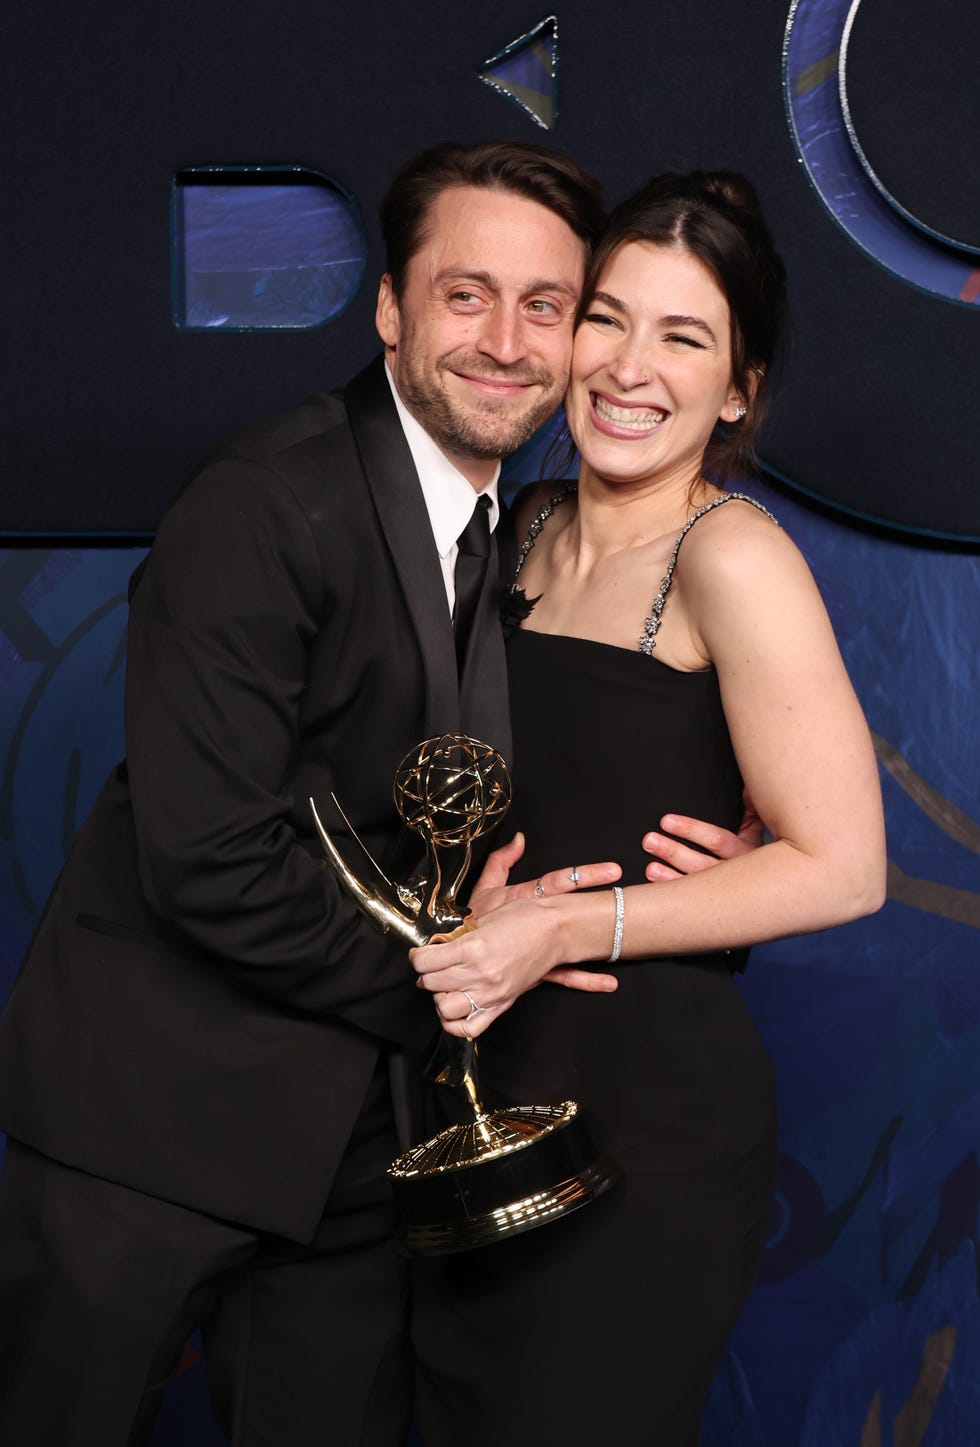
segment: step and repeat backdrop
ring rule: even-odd
[[[525,138],[560,145],[601,179],[612,202],[659,169],[740,168],[757,186],[790,270],[792,321],[756,489],[810,559],[876,740],[889,828],[889,903],[870,921],[755,951],[743,987],[779,1070],[782,1142],[779,1188],[760,1282],[726,1355],[705,1421],[703,1447],[975,1447],[980,1419],[980,1302],[977,1295],[980,1111],[980,770],[976,745],[980,647],[980,484],[976,428],[980,346],[980,187],[975,162],[980,21],[967,0],[794,0],[739,7],[708,0],[668,8],[627,0],[602,12],[577,0],[545,15],[517,0],[470,8],[432,0],[404,6],[268,4],[68,7],[62,0],[39,13],[20,3],[4,49],[7,297],[0,536],[0,996],[9,990],[39,911],[102,778],[121,753],[127,579],[195,461],[223,434],[350,377],[377,349],[372,312],[383,263],[375,211],[389,177],[410,153],[443,139]],[[208,1414],[198,1342],[192,1340],[156,1431],[155,1447],[209,1447],[222,1441]],[[507,464],[508,488],[537,475],[544,438]]]

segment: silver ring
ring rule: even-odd
[[[569,880],[574,886],[577,889],[579,885],[581,877],[578,866],[574,866],[569,876]]]
[[[470,1007],[469,1014],[464,1018],[464,1023],[467,1023],[477,1015],[484,1012],[488,1007],[478,1005],[474,1000],[472,996],[466,989],[461,990]]]
[[[534,896],[538,898],[544,898],[546,893],[541,879],[538,879],[534,886],[533,891]]]

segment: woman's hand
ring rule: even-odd
[[[522,899],[541,899],[592,887],[611,885],[621,877],[621,867],[613,862],[568,866],[522,883],[509,884],[509,872],[524,854],[525,838],[519,831],[513,839],[490,854],[471,893],[469,903],[472,912],[478,919],[506,903]]]
[[[411,950],[410,959],[419,976],[417,984],[432,993],[444,1030],[459,1037],[476,1038],[523,993],[546,979],[572,989],[608,993],[617,989],[617,977],[578,968],[565,962],[563,932],[565,921],[559,898],[533,897],[533,885],[531,898],[515,898],[480,917],[478,926],[445,942]],[[611,936],[614,907],[611,895],[590,896],[589,912],[608,912],[611,920],[602,929]]]
[[[543,981],[589,992],[611,992],[618,985],[615,977],[555,961],[549,965],[549,924],[555,923],[534,912],[537,905],[581,889],[612,884],[622,876],[620,867],[612,862],[564,867],[520,884],[509,884],[509,873],[522,857],[526,843],[521,833],[490,854],[470,897],[470,907],[480,927],[478,943],[473,944],[473,931],[448,945],[427,947],[411,952],[421,987],[433,991],[443,1027],[460,1036],[480,1034],[523,993]],[[674,879],[708,870],[719,862],[753,852],[762,842],[763,825],[746,791],[742,797],[745,810],[738,834],[688,816],[664,815],[660,827],[688,843],[652,831],[643,838],[643,848],[658,856],[645,869],[649,881]],[[508,913],[506,908],[523,901],[532,908]]]

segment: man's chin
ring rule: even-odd
[[[541,426],[553,416],[559,404],[557,400],[552,407],[537,407],[518,416],[504,416],[492,417],[483,412],[477,417],[459,418],[452,443],[454,450],[485,459],[508,457],[527,442]]]

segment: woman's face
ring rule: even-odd
[[[717,420],[735,421],[734,409],[741,400],[732,383],[729,304],[709,269],[682,248],[629,241],[612,254],[576,334],[566,411],[570,430],[587,467],[608,482],[667,482],[675,477],[688,483],[699,469],[703,453]]]

